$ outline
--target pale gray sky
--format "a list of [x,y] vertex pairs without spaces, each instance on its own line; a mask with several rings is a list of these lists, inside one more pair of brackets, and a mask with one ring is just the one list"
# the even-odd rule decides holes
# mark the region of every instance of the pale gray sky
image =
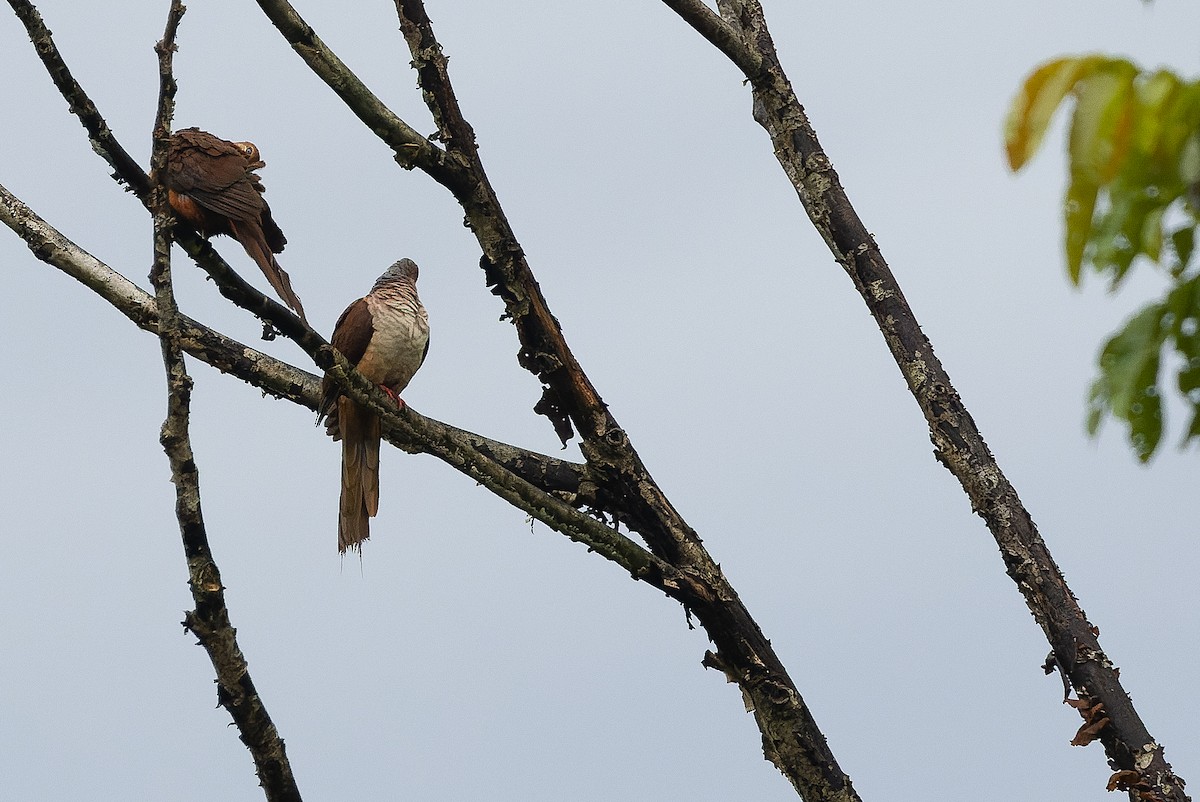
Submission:
[[[862,303],[807,221],[750,112],[749,93],[725,59],[659,3],[427,3],[490,175],[570,344],[663,487],[701,534],[788,667],[864,799],[928,800],[931,783],[965,800],[1109,800],[1102,749],[1067,746],[1080,721],[1039,667],[1049,649],[956,481],[933,460],[925,426]],[[193,431],[209,532],[243,648],[308,799],[794,800],[790,786],[761,756],[758,733],[735,688],[699,664],[707,643],[675,603],[499,501],[435,459],[385,451],[380,512],[360,565],[336,557],[337,448],[303,411],[196,363]],[[1018,82],[1035,64],[1054,55],[1096,49],[1196,74],[1200,7],[1177,0],[1022,0],[1001,5],[869,2],[766,4],[781,58],[839,173],[1001,465],[1020,492],[1148,725],[1180,775],[1200,782],[1197,707],[1182,681],[1195,673],[1198,564],[1196,454],[1175,451],[1182,416],[1151,468],[1137,466],[1115,425],[1094,442],[1083,434],[1083,404],[1099,342],[1160,285],[1148,269],[1118,298],[1067,286],[1060,254],[1061,128],[1026,175],[1008,176],[1001,159],[1000,122]],[[0,336],[8,344],[0,406],[0,798],[259,800],[251,759],[215,702],[211,665],[178,624],[190,603],[165,459],[156,440],[165,407],[159,345],[78,284],[39,262],[9,232],[0,232]],[[405,172],[289,49],[252,2],[194,2],[181,26],[176,123],[259,144],[269,201],[290,242],[281,258],[316,327],[328,335],[337,316],[396,257],[416,259],[432,328],[431,354],[404,396],[419,412],[529,448],[560,454],[549,424],[530,412],[540,388],[516,363],[517,339],[477,268],[478,250],[450,196],[419,173]],[[79,244],[145,287],[151,227],[142,206],[112,183],[9,12],[0,13],[0,181]],[[45,2],[39,5],[67,60],[125,145],[147,162],[166,2]],[[297,3],[321,36],[407,121],[432,132],[390,2],[339,4]],[[258,342],[259,324],[228,304],[182,256],[176,274],[183,311],[311,371],[294,345]],[[216,245],[249,280],[266,284],[234,241]]]

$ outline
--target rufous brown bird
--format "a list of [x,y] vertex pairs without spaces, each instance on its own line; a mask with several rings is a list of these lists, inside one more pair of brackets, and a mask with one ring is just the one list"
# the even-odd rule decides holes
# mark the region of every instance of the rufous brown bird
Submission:
[[178,131],[170,137],[164,183],[168,190],[168,201],[175,213],[206,237],[221,234],[234,236],[257,264],[280,298],[307,322],[300,300],[293,290],[289,277],[273,256],[284,249],[287,239],[272,217],[269,206],[263,196],[265,190],[255,170],[265,165],[256,146],[249,142],[230,142],[194,127]]
[[[399,396],[423,362],[428,351],[429,333],[428,316],[417,294],[418,265],[408,259],[401,259],[392,265],[375,283],[370,292],[350,305],[336,322],[331,342],[364,376],[384,389],[402,408],[405,404]],[[327,374],[323,382],[318,420],[325,419],[330,434],[342,442],[342,464],[338,535],[339,552],[344,553],[349,547],[358,549],[369,536],[369,519],[378,512],[381,423],[379,415],[341,395],[339,388]]]

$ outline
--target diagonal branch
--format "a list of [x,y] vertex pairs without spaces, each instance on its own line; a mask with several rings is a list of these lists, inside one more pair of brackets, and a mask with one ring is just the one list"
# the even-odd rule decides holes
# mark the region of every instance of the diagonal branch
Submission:
[[663,0],[664,4],[674,11],[707,40],[720,50],[747,76],[757,76],[763,68],[763,61],[760,55],[746,46],[739,31],[730,25],[701,0]]
[[[416,158],[422,144],[413,139],[412,129],[390,110],[324,44],[287,0],[256,0],[266,15],[311,69],[339,95],[354,114],[394,150],[399,164],[419,167],[453,194],[466,211],[466,221],[477,237],[484,256],[481,262],[493,291],[502,298],[522,344],[518,360],[548,387],[536,411],[549,417],[563,442],[570,438],[572,422],[585,440],[598,442],[616,426],[595,389],[579,367],[545,301],[477,157],[473,133],[458,109],[447,80],[435,86],[444,87],[450,98],[449,102],[429,102],[439,126],[439,137],[447,143],[447,151],[435,150],[435,158]],[[419,76],[440,48],[432,37],[422,8],[413,12],[425,21],[418,36],[425,40],[413,53]],[[412,35],[402,11],[401,22],[406,38]],[[422,85],[427,94],[434,91],[432,83]]]
[[[636,578],[644,580],[687,603],[694,599],[710,599],[711,592],[632,540],[530,483],[473,449],[462,449],[459,441],[434,438],[419,440],[426,451],[437,456],[489,488],[492,492],[556,530],[626,568]],[[201,264],[218,285],[223,295],[291,336],[312,358],[317,366],[333,378],[349,398],[379,414],[387,428],[409,441],[418,440],[418,431],[410,422],[411,410],[398,408],[379,386],[364,377],[343,356],[314,331],[306,327],[285,307],[257,290],[225,265],[201,260]]]
[[[347,394],[382,413],[388,438],[409,450],[424,450],[448,462],[527,513],[622,566],[633,575],[683,600],[709,598],[709,591],[621,534],[571,506],[605,507],[604,493],[586,477],[586,469],[503,444],[427,419],[408,409],[404,416],[334,350],[289,311],[242,280],[204,240],[184,226],[175,227],[175,237],[219,285],[221,292],[298,342],[340,382],[345,382]],[[39,259],[90,262],[85,281],[145,329],[158,330],[157,312],[134,286],[85,253],[82,260],[62,257],[79,257],[78,249],[0,187],[0,207],[10,227],[26,238]],[[243,379],[273,361],[188,320],[189,338],[181,342],[194,346],[194,353],[231,368],[244,370]],[[285,376],[272,369],[262,387],[315,408],[316,378],[281,363]],[[150,209],[149,180],[134,161],[118,156],[125,152],[109,132],[103,145],[92,144],[116,170],[115,179],[146,190],[138,195]],[[86,127],[108,128],[78,82],[56,82],[76,114],[87,108]],[[38,50],[47,54],[44,64],[70,75],[47,30],[32,25],[30,34]],[[550,482],[545,491],[526,480]],[[568,502],[547,491],[558,491]],[[495,462],[493,454],[509,464]],[[295,377],[304,376],[304,387]]]
[[546,391],[535,410],[551,418],[564,442],[572,421],[582,437],[581,451],[615,497],[624,499],[620,519],[644,537],[651,549],[678,565],[689,563],[682,555],[691,551],[695,563],[716,567],[703,551],[698,537],[667,501],[627,437],[574,356],[535,279],[479,157],[474,134],[460,107],[449,76],[447,61],[421,0],[396,0],[401,30],[409,47],[422,92],[450,152],[472,177],[470,195],[455,194],[485,256],[481,261],[494,292],[502,298],[522,345],[518,360],[546,384]]
[[11,6],[25,27],[33,45],[54,83],[68,103],[70,110],[84,126],[94,150],[104,158],[114,170],[116,179],[127,184],[128,188],[140,197],[146,197],[150,189],[149,179],[138,164],[116,141],[110,129],[87,94],[74,78],[53,41],[52,35],[31,0],[8,0]]
[[[431,166],[428,162],[412,162],[452,192],[462,206],[484,254],[482,262],[489,282],[505,302],[507,315],[516,327],[522,345],[518,361],[541,378],[547,389],[535,410],[550,417],[565,443],[573,422],[583,438],[583,452],[589,464],[603,480],[611,497],[624,499],[618,520],[644,536],[653,551],[674,562],[679,551],[699,548],[699,539],[668,503],[569,348],[545,300],[479,160],[472,130],[459,109],[445,66],[445,60],[421,3],[403,2],[397,7],[427,101],[439,123],[439,136],[447,142],[446,158]],[[412,129],[384,106],[322,41],[286,0],[257,0],[263,11],[315,73],[329,84],[356,114],[394,148],[408,141]],[[378,126],[392,126],[381,132]]]
[[[450,189],[460,201],[484,251],[484,268],[515,322],[522,340],[521,362],[539,375],[549,388],[539,409],[562,425],[569,416],[583,435],[589,473],[619,519],[643,534],[654,553],[670,557],[668,563],[555,498],[526,485],[470,448],[456,452],[435,439],[427,443],[428,450],[473,476],[516,506],[628,568],[632,574],[667,592],[694,612],[718,648],[704,660],[741,686],[763,732],[765,753],[809,799],[857,800],[847,777],[840,771],[792,680],[720,569],[653,480],[569,352],[482,170],[472,171],[460,143],[473,141],[473,136],[452,138],[446,160],[413,138],[411,130],[376,102],[336,58],[320,57],[323,45],[285,3],[260,1],[265,10],[283,8],[291,15],[276,23],[298,51],[370,126],[389,125],[380,135],[392,144],[401,165],[419,166]],[[236,300],[293,338],[339,381],[348,381],[347,394],[383,412],[404,437],[413,433],[387,403],[318,338],[278,305],[245,285],[201,238],[180,225],[175,237],[218,283],[223,294]],[[432,49],[414,53],[414,60],[441,54],[420,4],[406,3],[420,36]],[[435,102],[458,106],[448,82],[435,69],[425,91],[441,94]],[[116,163],[117,170],[133,172],[131,184],[136,187],[141,168]]]
[[[0,184],[0,220],[25,241],[35,257],[59,269],[95,292],[141,329],[157,335],[159,328],[158,306],[152,296],[64,236]],[[288,399],[315,409],[316,377],[220,334],[181,314],[179,320],[181,344],[185,351],[224,372],[233,374],[275,396]]]
[[259,4],[275,26],[314,73],[329,85],[369,129],[394,151],[396,161],[406,169],[419,168],[445,185],[461,184],[465,177],[458,165],[440,148],[418,133],[385,105],[325,44],[289,3],[262,0]]
[[[447,181],[430,172],[456,196],[483,251],[482,265],[494,292],[502,298],[522,344],[519,361],[547,386],[537,411],[550,417],[562,437],[570,436],[568,420],[580,431],[584,456],[610,497],[620,500],[619,520],[643,536],[650,548],[705,591],[691,598],[677,596],[696,616],[718,648],[706,657],[705,664],[722,670],[730,680],[738,683],[753,709],[764,738],[764,752],[808,799],[837,800],[858,799],[847,777],[839,768],[802,697],[768,641],[695,533],[662,492],[573,356],[544,299],[479,160],[472,131],[461,112],[446,70],[446,61],[420,0],[397,0],[397,11],[425,99],[436,119],[449,154],[469,181]],[[352,78],[322,71],[333,60],[326,58],[317,65],[302,45],[316,38],[285,0],[256,0],[301,56],[363,117],[359,96],[349,97],[338,89]],[[294,38],[298,29],[311,38],[301,42]]]
[[[462,455],[477,452],[476,458],[491,461],[543,492],[555,495],[572,506],[603,510],[609,505],[585,466],[516,447],[431,419],[408,408],[404,430],[387,424],[383,434],[395,446],[411,453],[430,453],[445,460],[467,461]],[[70,241],[0,185],[0,220],[26,241],[34,255],[80,281],[109,303],[141,329],[157,334],[160,326],[156,301],[133,283]],[[180,345],[187,353],[274,396],[292,401],[315,411],[319,398],[319,378],[212,330],[185,316],[179,315]],[[429,446],[432,442],[441,444],[436,452]]]
[[[1187,799],[1182,784],[1164,758],[1162,747],[1152,739],[1118,678],[1118,672],[1099,645],[1097,630],[1089,623],[1015,490],[1002,472],[919,325],[881,251],[852,206],[779,61],[758,0],[718,0],[722,18],[764,65],[760,71],[745,73],[753,88],[755,118],[769,133],[777,157],[812,222],[865,301],[929,425],[937,459],[959,480],[976,512],[983,518],[1000,548],[1007,569],[1053,648],[1053,660],[1074,686],[1085,715],[1085,726],[1100,724],[1091,735],[1102,741],[1113,768],[1137,773],[1135,792],[1177,802]],[[694,4],[662,0],[730,56],[723,44],[706,33]]]

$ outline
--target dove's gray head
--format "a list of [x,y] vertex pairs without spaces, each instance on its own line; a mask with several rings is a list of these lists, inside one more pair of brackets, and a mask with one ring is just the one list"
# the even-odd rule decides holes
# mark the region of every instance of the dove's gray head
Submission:
[[396,262],[388,268],[375,284],[376,287],[386,284],[401,281],[416,284],[419,272],[418,266],[410,259],[405,258]]

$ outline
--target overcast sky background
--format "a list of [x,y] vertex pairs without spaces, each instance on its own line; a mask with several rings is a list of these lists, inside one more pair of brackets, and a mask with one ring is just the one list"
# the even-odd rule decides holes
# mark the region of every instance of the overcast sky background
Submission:
[[[1103,750],[1067,745],[1081,721],[1040,667],[1049,648],[957,482],[933,459],[925,425],[863,304],[806,219],[750,112],[749,91],[723,57],[659,3],[427,3],[498,194],[572,348],[663,487],[704,540],[774,644],[863,799],[1108,800]],[[194,362],[193,435],[209,536],[250,668],[308,799],[791,800],[792,788],[761,755],[759,734],[736,689],[699,664],[708,643],[675,603],[506,505],[435,459],[385,450],[380,513],[359,563],[336,555],[339,450],[302,410]],[[1054,55],[1099,50],[1196,74],[1200,6],[1178,0],[1021,0],[997,5],[875,2],[766,3],[783,63],[841,177],[998,460],[1026,503],[1148,726],[1181,776],[1200,783],[1197,701],[1189,692],[1199,636],[1196,453],[1174,449],[1184,420],[1174,406],[1169,441],[1148,469],[1137,464],[1115,424],[1095,442],[1083,434],[1084,400],[1101,340],[1162,286],[1144,266],[1116,298],[1091,278],[1082,292],[1069,287],[1062,266],[1059,213],[1064,177],[1061,124],[1028,172],[1013,178],[1002,163],[1001,121],[1019,80]],[[178,623],[191,604],[165,459],[156,440],[165,409],[159,345],[79,284],[34,259],[16,235],[0,230],[0,336],[6,344],[0,415],[0,798],[261,800],[251,759],[216,702],[210,663]],[[541,389],[516,363],[517,340],[477,266],[478,249],[450,195],[418,172],[406,172],[293,53],[252,2],[193,2],[179,33],[177,123],[260,145],[269,201],[290,242],[280,258],[317,329],[328,335],[338,314],[399,256],[416,259],[432,328],[431,354],[404,396],[421,413],[524,447],[562,455],[548,422],[530,412]],[[151,258],[150,218],[111,181],[8,8],[0,20],[0,181],[74,241],[144,287]],[[147,164],[157,87],[153,43],[161,36],[167,2],[45,2],[38,4],[66,59],[126,147]],[[431,133],[391,3],[308,3],[297,6],[319,33],[401,117]],[[310,371],[312,363],[289,342],[261,343],[259,323],[228,304],[180,254],[176,289],[184,312]],[[216,245],[251,282],[266,282],[233,240]]]

